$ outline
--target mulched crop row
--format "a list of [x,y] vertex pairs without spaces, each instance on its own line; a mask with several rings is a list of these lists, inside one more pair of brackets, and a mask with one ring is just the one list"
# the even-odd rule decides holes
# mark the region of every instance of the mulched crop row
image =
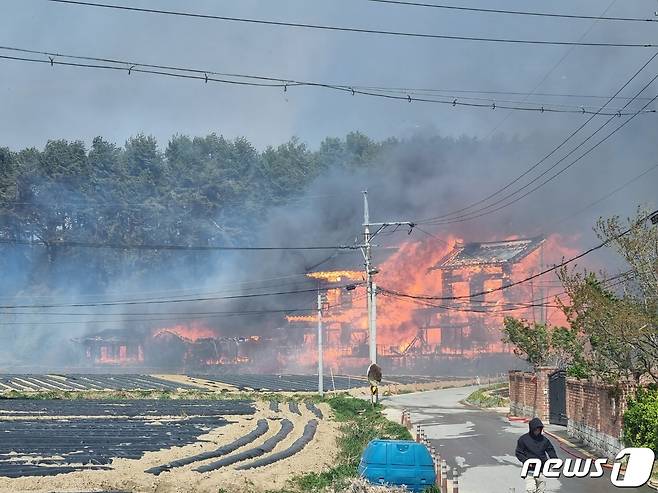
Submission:
[[[115,433],[96,434],[96,430],[108,420],[88,419],[76,419],[74,429],[69,420],[57,420],[49,423],[49,429],[44,425],[43,420],[0,421],[0,476],[17,477],[23,475],[42,475],[57,474],[57,468],[50,465],[79,468],[88,465],[109,465],[114,458],[138,459],[146,452],[193,443],[210,428],[208,422],[199,423],[193,419],[173,421],[164,421],[157,423],[135,420],[129,422],[129,428],[123,428],[127,420],[111,419]],[[225,418],[213,417],[212,427],[221,427],[229,423]],[[15,459],[21,459],[25,464],[17,463]],[[41,431],[35,434],[35,428]]]
[[147,452],[198,442],[200,436],[215,428],[229,424],[228,415],[251,415],[255,413],[254,402],[246,400],[204,401],[150,400],[30,400],[0,399],[0,416],[21,417],[25,419],[0,419],[0,477],[45,476],[91,468],[108,467],[113,458],[139,459]]
[[[227,374],[225,375],[193,375],[196,377],[212,381],[234,386],[241,390],[249,390],[283,392],[313,392],[318,390],[318,377],[311,375],[269,375],[247,374]],[[363,378],[344,376],[334,376],[333,381],[330,376],[325,376],[324,382],[325,390],[333,390],[335,384],[336,390],[347,390],[353,388],[360,388],[368,385],[367,380]]]
[[317,420],[310,420],[305,426],[302,436],[297,439],[287,448],[278,452],[273,453],[264,457],[236,467],[237,470],[246,470],[265,466],[290,457],[301,451],[314,437],[317,430],[318,422]]
[[163,472],[169,470],[196,462],[224,456],[236,450],[241,447],[249,444],[264,434],[269,430],[269,425],[266,419],[260,419],[257,424],[256,428],[250,432],[228,444],[222,446],[214,450],[179,459],[162,465],[151,468],[144,472],[158,475]]
[[58,416],[125,416],[129,417],[140,416],[210,416],[233,415],[252,415],[255,411],[254,401],[244,400],[154,400],[141,399],[127,400],[49,400],[27,399],[0,399],[0,414],[19,414]]
[[0,391],[72,391],[95,390],[152,390],[173,391],[177,389],[201,389],[196,386],[171,382],[147,375],[131,374],[78,374],[56,375],[30,374],[6,374],[0,376]]
[[256,458],[270,452],[293,431],[294,425],[290,420],[285,419],[281,421],[281,426],[278,432],[273,436],[264,441],[263,443],[253,448],[229,456],[214,462],[197,467],[194,470],[198,472],[208,472],[246,460]]

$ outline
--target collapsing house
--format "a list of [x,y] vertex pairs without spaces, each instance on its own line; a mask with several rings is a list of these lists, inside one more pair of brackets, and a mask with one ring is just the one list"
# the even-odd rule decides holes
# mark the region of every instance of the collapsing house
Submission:
[[[500,353],[508,351],[501,340],[501,329],[506,311],[513,307],[520,307],[519,303],[530,299],[533,293],[528,291],[528,285],[504,289],[498,289],[514,281],[515,273],[538,273],[543,262],[543,237],[536,238],[459,244],[443,259],[430,269],[427,275],[441,275],[442,298],[455,298],[417,311],[414,318],[419,326],[418,334],[406,351],[429,352],[436,354],[474,356],[484,353]],[[524,309],[514,312],[516,316],[535,317]],[[526,310],[533,311],[532,306]]]
[[143,366],[172,369],[189,368],[201,369],[220,365],[225,366],[234,366],[248,363],[253,360],[261,342],[259,337],[186,337],[171,329],[147,330],[117,329],[119,330],[105,330],[72,340],[84,347],[84,358],[87,364],[105,366]]

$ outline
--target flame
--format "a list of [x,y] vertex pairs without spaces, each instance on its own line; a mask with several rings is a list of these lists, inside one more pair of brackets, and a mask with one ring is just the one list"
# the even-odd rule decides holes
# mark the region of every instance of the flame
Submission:
[[314,279],[321,280],[334,283],[339,282],[344,279],[357,281],[362,280],[364,276],[363,272],[359,271],[329,271],[325,272],[316,272],[308,273],[307,277]]
[[317,322],[317,316],[313,315],[301,315],[297,316],[286,316],[287,321],[290,323],[314,322]]
[[196,323],[190,323],[192,324],[182,325],[182,324],[164,328],[158,329],[153,333],[153,337],[157,338],[168,334],[172,334],[185,340],[193,342],[200,339],[213,338],[218,337],[215,331],[203,325]]
[[[124,345],[104,345],[99,348],[99,352],[93,360],[97,364],[123,365],[143,363],[144,361],[144,354],[142,345],[138,345],[136,354],[129,354],[128,346]],[[91,357],[91,353],[89,349],[86,356]]]
[[[519,261],[509,262],[497,257],[493,263],[457,262],[449,269],[439,267],[447,258],[455,258],[455,251],[463,246],[462,239],[448,234],[441,242],[433,238],[403,244],[396,252],[380,265],[376,280],[377,286],[407,294],[457,298],[448,300],[413,300],[391,296],[382,291],[377,298],[377,326],[378,354],[396,357],[435,353],[475,357],[483,353],[501,353],[511,351],[501,340],[501,329],[506,315],[538,322],[545,317],[554,325],[565,324],[564,315],[556,308],[535,307],[530,305],[554,304],[554,299],[562,290],[554,274],[541,276],[534,281],[503,290],[498,289],[503,285],[534,275],[542,269],[576,253],[576,249],[565,247],[575,239],[552,235]],[[339,369],[348,363],[346,357],[353,363],[362,359],[367,362],[368,328],[364,285],[349,292],[341,289],[327,289],[329,307],[323,314],[325,335],[324,350],[325,365]],[[305,350],[297,356],[299,364],[312,365],[317,363],[317,342],[315,332],[308,332],[304,339]],[[354,280],[363,278],[362,272],[336,271],[309,274],[314,278],[334,282],[344,277]],[[316,322],[316,316],[287,316],[288,323]],[[521,240],[517,235],[501,241]],[[469,297],[476,292],[486,293],[474,298]]]

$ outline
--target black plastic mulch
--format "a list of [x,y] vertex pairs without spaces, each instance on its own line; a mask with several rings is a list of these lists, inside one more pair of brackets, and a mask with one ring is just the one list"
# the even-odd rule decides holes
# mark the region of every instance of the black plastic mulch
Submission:
[[[0,420],[0,476],[9,477],[53,475],[83,469],[107,469],[114,458],[139,459],[147,452],[188,444],[197,441],[199,436],[214,428],[225,426],[230,422],[223,415],[254,414],[255,408],[252,401],[160,401],[152,400],[106,401],[64,400],[58,401],[18,400],[0,400],[0,410],[9,416],[24,416],[26,419]],[[32,419],[36,416],[42,415],[42,419]]]
[[[318,375],[270,375],[248,374],[204,375],[199,374],[192,376],[212,381],[234,386],[241,390],[246,390],[294,392],[314,392],[318,390]],[[324,380],[325,391],[333,390],[334,386],[336,390],[347,390],[353,388],[359,388],[368,386],[366,378],[343,376],[334,376],[333,381],[330,375],[325,375]]]
[[317,429],[318,424],[318,420],[310,420],[305,426],[302,436],[297,439],[287,448],[251,462],[236,467],[237,470],[246,470],[265,466],[287,458],[301,451],[314,437]]
[[5,374],[0,376],[0,391],[14,390],[19,391],[48,391],[59,390],[64,391],[97,390],[165,390],[188,389],[202,389],[198,386],[172,382],[148,375],[134,374],[68,374],[64,375],[42,374]]
[[281,427],[277,433],[263,442],[262,444],[250,449],[229,456],[214,462],[197,467],[194,470],[198,472],[208,472],[249,459],[257,458],[271,451],[292,432],[294,426],[291,421],[285,419],[281,421]]

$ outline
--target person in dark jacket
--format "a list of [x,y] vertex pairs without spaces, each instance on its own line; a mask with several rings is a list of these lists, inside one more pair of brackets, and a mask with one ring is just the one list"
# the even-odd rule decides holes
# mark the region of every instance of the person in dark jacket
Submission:
[[[523,463],[529,459],[541,459],[542,467],[548,458],[558,458],[555,450],[549,439],[543,435],[543,430],[544,426],[542,421],[536,417],[529,421],[529,432],[521,436],[518,440],[515,454],[518,460]],[[530,466],[526,479],[526,493],[545,493],[545,478],[540,474],[536,477],[533,476],[534,467]]]

